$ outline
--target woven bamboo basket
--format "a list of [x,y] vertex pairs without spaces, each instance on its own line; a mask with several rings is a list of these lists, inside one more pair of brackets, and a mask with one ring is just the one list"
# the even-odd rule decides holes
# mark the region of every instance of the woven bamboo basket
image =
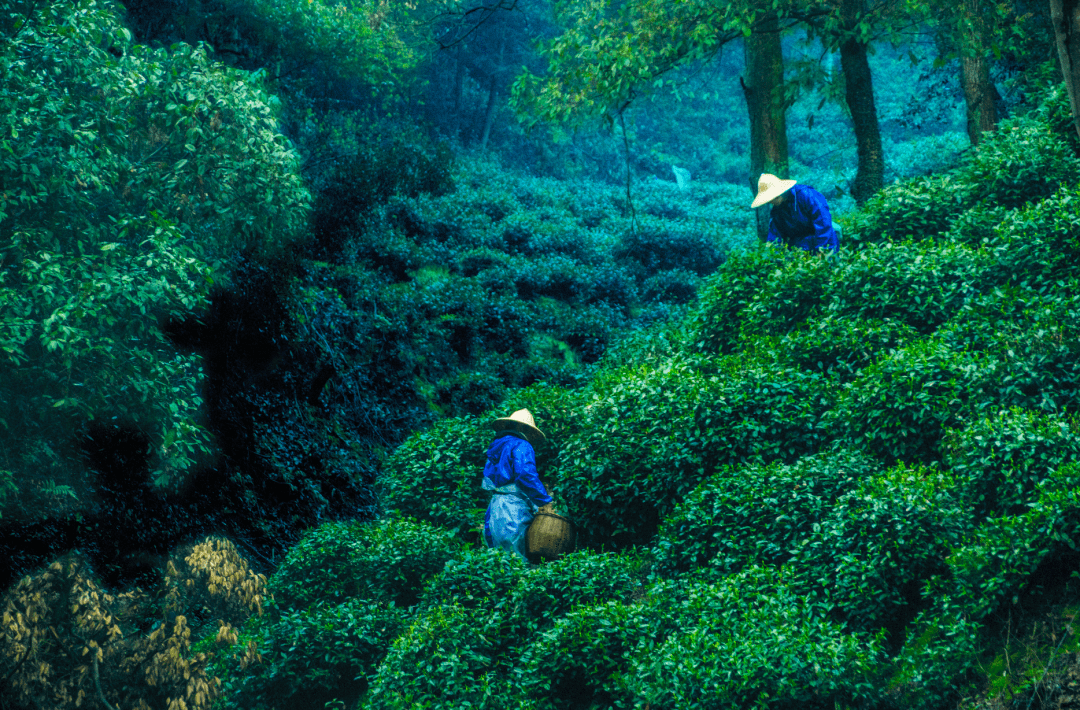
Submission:
[[567,518],[552,513],[538,512],[530,524],[526,534],[527,551],[530,558],[551,561],[574,550],[576,539],[576,534],[573,523]]

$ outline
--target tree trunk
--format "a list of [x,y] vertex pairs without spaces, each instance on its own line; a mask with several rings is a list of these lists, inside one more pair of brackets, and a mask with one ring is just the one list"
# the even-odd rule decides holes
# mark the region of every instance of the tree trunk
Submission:
[[1080,0],[1050,0],[1052,21],[1054,26],[1059,58],[1070,101],[1072,114],[1078,135],[1080,135]]
[[[759,176],[763,173],[770,173],[786,179],[789,171],[789,161],[785,114],[786,110],[782,94],[784,71],[778,18],[773,15],[762,21],[744,43],[746,77],[741,81],[750,119],[750,173],[749,180],[752,191],[756,196]],[[758,238],[764,240],[769,228],[769,207],[765,206],[756,210]]]
[[967,119],[967,131],[972,145],[977,145],[982,134],[995,128],[998,119],[994,101],[995,90],[990,78],[990,64],[987,54],[987,35],[989,30],[985,16],[985,0],[963,0],[961,9],[962,19],[960,26],[961,84],[965,98]]
[[498,93],[496,76],[493,74],[490,79],[489,88],[489,97],[485,114],[485,121],[480,145],[481,151],[485,151],[493,124],[496,111],[496,102]]
[[465,73],[465,63],[463,55],[463,42],[459,42],[455,50],[456,56],[456,62],[453,93],[453,105],[452,134],[459,139],[462,125],[462,99],[463,85]]
[[[858,167],[852,194],[858,204],[862,204],[883,186],[884,176],[884,161],[881,137],[874,96],[867,46],[851,36],[840,45],[841,64],[845,79],[845,90],[846,102],[851,114],[857,143]],[[864,0],[843,0],[842,8],[845,27],[853,31],[864,9]]]

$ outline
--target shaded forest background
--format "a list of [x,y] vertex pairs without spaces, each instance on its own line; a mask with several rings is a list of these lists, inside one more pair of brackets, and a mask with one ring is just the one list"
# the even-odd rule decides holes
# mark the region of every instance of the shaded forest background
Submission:
[[[1055,43],[1055,3],[966,0],[944,9],[920,2],[552,3],[537,0],[468,4],[247,0],[7,1],[0,19],[0,358],[0,555],[7,600],[3,707],[63,707],[84,702],[246,707],[413,706],[427,698],[408,668],[429,628],[460,629],[469,599],[510,594],[545,623],[510,614],[448,656],[465,662],[456,680],[485,678],[469,703],[526,707],[686,706],[627,638],[616,639],[625,665],[605,665],[610,650],[546,641],[528,663],[564,670],[507,694],[519,648],[491,641],[607,623],[696,647],[688,614],[734,625],[739,589],[757,589],[766,622],[833,645],[799,653],[834,664],[829,680],[731,681],[725,706],[768,707],[761,686],[799,706],[951,707],[974,677],[976,651],[939,640],[967,635],[1007,598],[940,591],[961,577],[949,552],[1000,543],[1006,514],[1064,544],[1076,426],[1071,289],[1076,210],[1077,153],[1070,65]],[[562,442],[542,453],[589,551],[550,573],[475,554],[481,418],[527,403]],[[702,500],[736,495],[718,480],[745,465],[770,480],[815,476],[815,498],[858,512],[883,499],[892,523],[921,510],[894,549],[931,551],[864,568],[828,546],[856,529],[802,500],[784,541],[760,539],[757,554],[715,550],[697,539]],[[767,216],[748,207],[760,171],[792,177],[825,193],[844,233],[840,265],[762,252],[756,246]],[[948,359],[985,346],[971,312],[1051,323],[1049,341],[1017,346],[1015,391]],[[996,487],[963,446],[990,435],[974,423],[994,409],[1027,440],[1038,431],[1040,472]],[[914,398],[889,415],[857,397],[911,369],[940,367]],[[991,579],[1020,594],[1074,559],[1048,546]],[[562,573],[582,606],[550,607],[528,595]],[[1008,691],[1028,700],[1046,686],[1007,668]],[[336,627],[332,651],[283,640]],[[945,514],[971,502],[998,538],[974,519],[950,527]],[[884,571],[899,583],[853,591],[843,586]],[[705,408],[707,393],[745,407],[738,416]],[[455,563],[490,577],[482,595],[472,579],[453,580]],[[695,434],[679,444],[663,421],[687,418]],[[924,657],[938,675],[924,682],[914,670]],[[634,656],[636,681],[617,685]],[[876,545],[850,556],[869,566]],[[772,568],[803,563],[794,579]],[[757,539],[738,525],[722,535]]]

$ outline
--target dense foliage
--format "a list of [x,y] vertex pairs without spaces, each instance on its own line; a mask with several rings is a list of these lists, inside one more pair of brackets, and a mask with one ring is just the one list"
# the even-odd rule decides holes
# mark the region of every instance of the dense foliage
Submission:
[[[995,77],[1008,118],[971,149],[960,131],[951,54],[907,70],[952,43],[950,18],[918,31],[935,42],[884,48],[875,57],[891,184],[853,212],[851,118],[838,107],[838,3],[575,3],[520,2],[478,7],[430,2],[187,0],[15,0],[0,9],[0,394],[0,581],[0,708],[185,708],[842,708],[934,710],[1012,698],[1016,707],[1050,707],[1075,651],[1080,469],[1080,158],[1067,97],[1027,33],[1041,21],[1033,3],[962,3],[997,16]],[[766,10],[783,16],[793,175],[824,190],[844,231],[836,257],[754,246],[747,197],[740,52],[720,50]],[[541,477],[578,530],[578,551],[538,566],[481,545],[480,526],[487,497],[478,486],[492,417],[528,406],[549,438],[537,448]],[[587,108],[591,90],[618,99],[606,131],[525,131],[539,114]],[[927,15],[927,2],[886,2],[851,28],[866,43]],[[506,104],[522,65],[514,116]],[[575,46],[585,26],[605,31]]]

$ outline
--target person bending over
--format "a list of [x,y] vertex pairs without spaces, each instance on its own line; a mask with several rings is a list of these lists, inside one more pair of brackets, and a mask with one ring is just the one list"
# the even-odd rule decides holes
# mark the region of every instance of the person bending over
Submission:
[[838,235],[834,228],[826,199],[821,193],[809,186],[799,184],[794,180],[783,180],[771,174],[765,173],[759,177],[758,193],[750,206],[755,209],[766,204],[772,204],[770,224],[766,242],[772,244],[780,244],[813,252],[825,250],[834,255],[838,250]]

